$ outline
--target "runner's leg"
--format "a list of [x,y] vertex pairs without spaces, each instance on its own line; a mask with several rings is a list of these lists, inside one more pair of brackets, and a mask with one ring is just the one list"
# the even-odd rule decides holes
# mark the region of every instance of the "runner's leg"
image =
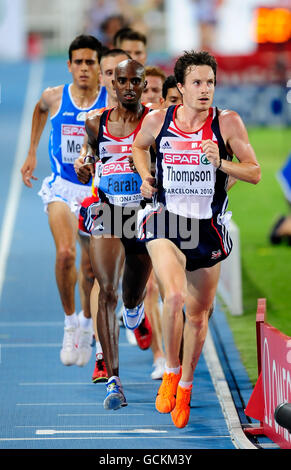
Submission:
[[186,313],[186,320],[184,328],[184,339],[182,380],[186,382],[192,381],[195,369],[201,353],[206,336],[208,327],[209,312],[212,306],[214,299],[219,278],[220,270],[220,262],[211,268],[202,268],[191,272],[186,271],[188,284],[187,282]]
[[167,367],[176,368],[180,365],[179,358],[180,346],[182,337],[183,325],[183,318],[182,309],[185,301],[187,289],[187,282],[185,272],[185,257],[171,241],[164,239],[157,239],[148,243],[147,247],[152,260],[154,270],[159,286],[160,290],[163,294],[163,310],[162,325]]
[[152,268],[151,260],[147,253],[140,254],[132,253],[127,253],[125,261],[123,279],[122,287],[123,297],[123,302],[126,308],[133,308],[140,304],[144,300],[146,292],[146,285],[150,275]]
[[171,413],[172,420],[176,427],[182,428],[187,425],[190,415],[190,404],[193,378],[196,367],[201,354],[207,333],[208,326],[209,312],[213,302],[219,277],[220,269],[220,265],[218,264],[210,268],[203,268],[190,272],[187,271],[188,290],[186,300],[186,320],[184,328],[184,347],[183,352],[182,375],[177,387],[175,406]]
[[118,300],[118,287],[122,269],[124,262],[124,248],[119,238],[108,238],[91,236],[90,241],[90,257],[93,270],[98,282],[100,291],[99,292],[98,304],[97,325],[98,334],[102,348],[109,377],[119,375],[119,356],[118,352],[119,326],[115,311]]
[[66,315],[72,315],[75,311],[75,288],[77,281],[77,271],[75,263],[76,259],[76,250],[77,228],[78,225],[77,220],[66,203],[62,202],[53,202],[48,205],[49,224],[55,242],[56,250],[56,255],[55,272],[57,284],[62,304]]

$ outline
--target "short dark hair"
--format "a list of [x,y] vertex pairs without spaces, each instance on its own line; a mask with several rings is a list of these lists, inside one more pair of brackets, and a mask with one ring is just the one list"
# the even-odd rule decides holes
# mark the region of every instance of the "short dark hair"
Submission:
[[197,52],[193,50],[191,51],[185,51],[183,55],[178,58],[175,65],[174,69],[174,73],[177,83],[184,84],[185,80],[186,72],[187,68],[196,65],[196,66],[203,65],[207,65],[211,67],[213,71],[214,75],[214,83],[216,86],[216,79],[217,63],[215,58],[210,54],[206,51]]
[[167,94],[169,89],[173,88],[177,88],[177,83],[176,79],[174,75],[169,75],[165,80],[163,84],[162,91],[162,95],[165,100],[167,96]]
[[114,36],[113,41],[114,46],[119,47],[124,40],[139,41],[143,42],[146,47],[147,43],[147,39],[145,35],[128,27],[120,29]]
[[115,49],[109,49],[105,50],[101,55],[100,59],[100,63],[102,59],[106,57],[115,57],[119,55],[124,55],[128,57],[128,59],[132,59],[131,58],[130,54],[122,49],[118,48],[113,48]]
[[72,42],[69,47],[69,57],[70,63],[72,60],[72,52],[75,50],[88,48],[96,51],[98,56],[98,62],[100,59],[100,57],[103,50],[103,46],[101,42],[95,37],[90,35],[78,35]]

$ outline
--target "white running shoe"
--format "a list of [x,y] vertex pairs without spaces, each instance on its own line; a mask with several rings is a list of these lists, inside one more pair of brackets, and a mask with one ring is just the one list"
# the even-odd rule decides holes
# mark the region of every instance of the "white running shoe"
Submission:
[[165,369],[165,359],[164,357],[160,357],[158,358],[157,358],[153,365],[154,367],[154,369],[152,373],[151,374],[151,378],[154,380],[158,380],[163,378],[163,376]]
[[123,320],[125,327],[131,330],[135,329],[139,326],[142,321],[144,317],[144,304],[143,302],[139,305],[131,309],[127,308],[124,305],[123,312]]
[[130,330],[127,327],[125,330],[127,340],[129,344],[133,345],[137,345],[136,337],[135,336],[134,331]]
[[78,346],[77,344],[78,358],[76,364],[76,365],[81,366],[81,367],[86,365],[89,361],[92,353],[92,330],[91,328],[87,329],[84,329],[80,327],[78,333]]
[[77,328],[71,327],[65,327],[64,330],[64,334],[62,348],[60,352],[60,359],[63,364],[67,366],[73,365],[76,364],[78,357],[78,351],[76,347]]

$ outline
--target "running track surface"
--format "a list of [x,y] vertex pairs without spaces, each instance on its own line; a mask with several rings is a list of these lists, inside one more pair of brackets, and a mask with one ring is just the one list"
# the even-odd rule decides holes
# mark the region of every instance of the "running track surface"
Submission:
[[[105,384],[91,384],[94,361],[94,350],[88,365],[83,368],[63,366],[59,359],[63,330],[63,315],[54,278],[54,266],[55,250],[40,197],[37,195],[42,179],[50,173],[47,151],[49,124],[45,128],[38,150],[37,181],[33,183],[33,189],[26,188],[21,182],[20,169],[26,155],[33,108],[44,88],[70,81],[64,58],[30,63],[0,64],[1,75],[1,123],[2,161],[0,179],[1,250],[0,255],[0,401],[1,405],[0,449],[221,449],[232,450],[237,448],[212,380],[204,354],[200,358],[194,380],[189,424],[183,429],[178,429],[172,424],[170,416],[160,414],[155,410],[154,401],[160,382],[151,380],[152,362],[151,350],[143,351],[128,343],[124,328],[120,328],[120,374],[129,406],[117,411],[103,410]],[[238,414],[243,424],[246,420],[243,410],[253,389],[241,363],[222,311],[217,303],[210,325],[214,343]]]

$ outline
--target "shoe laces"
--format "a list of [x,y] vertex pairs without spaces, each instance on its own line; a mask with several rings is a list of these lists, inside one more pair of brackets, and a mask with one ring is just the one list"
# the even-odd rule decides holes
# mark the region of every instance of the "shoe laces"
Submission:
[[184,407],[190,406],[190,402],[191,396],[192,388],[183,388],[181,392],[181,386],[180,388],[180,393],[177,394],[177,402],[178,402],[180,406],[186,406]]
[[101,358],[97,359],[96,360],[96,367],[97,367],[99,371],[103,371],[105,368],[105,362],[103,356]]
[[63,340],[63,349],[70,349],[74,347],[75,346],[75,342],[76,328],[68,327],[69,328],[65,328],[65,330]]
[[173,381],[174,377],[175,374],[171,373],[170,374],[166,374],[163,379],[163,385],[160,392],[163,396],[168,396],[168,395],[173,393],[174,379]]
[[113,381],[108,384],[107,385],[107,390],[108,392],[114,390],[118,389],[116,390],[119,391],[119,387],[117,383],[114,381]]
[[90,346],[91,348],[91,338],[92,334],[91,330],[82,330],[80,331],[79,342],[79,348],[86,347],[86,348]]

